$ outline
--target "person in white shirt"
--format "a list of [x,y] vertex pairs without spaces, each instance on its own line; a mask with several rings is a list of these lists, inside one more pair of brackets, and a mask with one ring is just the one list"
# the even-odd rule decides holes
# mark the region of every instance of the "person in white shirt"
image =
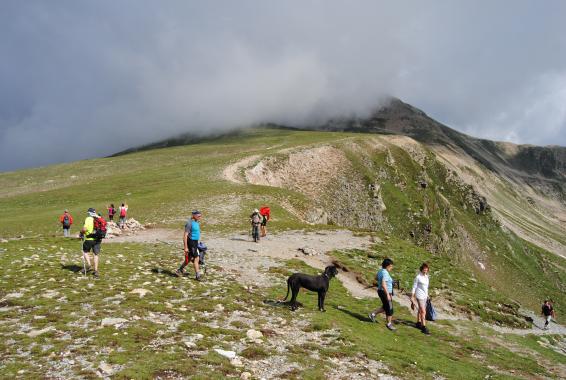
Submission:
[[420,267],[420,271],[415,278],[412,289],[411,302],[411,309],[414,310],[416,302],[418,309],[416,327],[420,329],[424,333],[428,335],[429,332],[426,326],[426,306],[428,298],[429,276],[428,278],[429,268],[428,263],[423,263]]

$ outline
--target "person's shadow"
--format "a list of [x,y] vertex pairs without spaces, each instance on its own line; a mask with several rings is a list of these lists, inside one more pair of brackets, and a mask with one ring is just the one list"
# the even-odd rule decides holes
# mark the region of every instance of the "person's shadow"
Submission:
[[[363,315],[338,306],[333,306],[336,310],[340,311],[352,317],[357,319],[362,322],[371,322],[371,320],[368,315]],[[394,319],[393,323],[407,326],[411,327],[415,327],[415,324],[413,322],[400,318],[394,318]]]
[[173,277],[177,277],[177,275],[175,273],[168,269],[157,268],[153,268],[152,270],[151,268],[151,272],[155,274],[162,274],[166,276]]
[[[268,299],[264,299],[263,302],[265,304],[274,307],[289,307],[290,305],[290,301],[283,301]],[[303,307],[303,304],[297,301],[297,307]]]
[[62,263],[61,267],[62,269],[70,271],[74,273],[76,273],[80,272],[83,268],[84,267],[75,264],[71,264],[63,265]]

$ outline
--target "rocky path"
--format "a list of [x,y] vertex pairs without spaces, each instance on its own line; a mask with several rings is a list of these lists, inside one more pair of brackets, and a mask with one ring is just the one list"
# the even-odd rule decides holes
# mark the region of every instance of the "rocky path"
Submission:
[[[350,231],[344,230],[318,232],[288,231],[275,235],[270,235],[259,243],[254,243],[247,234],[232,234],[228,235],[208,234],[204,237],[209,250],[208,261],[219,266],[225,270],[237,273],[236,279],[247,287],[262,286],[273,286],[275,279],[268,272],[268,268],[281,265],[281,260],[298,259],[313,267],[321,270],[332,263],[332,258],[327,254],[333,250],[362,249],[367,248],[375,242],[366,236],[354,236]],[[182,248],[181,239],[181,232],[167,229],[146,229],[133,234],[114,238],[109,242],[165,243]],[[516,329],[484,324],[498,332],[521,335],[533,334],[537,335],[554,334],[566,335],[566,327],[556,323],[551,323],[548,330],[543,330],[544,321],[541,317],[529,312],[534,321],[532,329]],[[354,274],[341,271],[337,278],[354,298],[378,298],[375,289],[367,288],[357,281]],[[461,315],[451,313],[438,307],[437,313],[440,320],[459,320],[468,318]],[[394,300],[402,306],[409,308],[410,302],[408,296],[398,296]],[[311,253],[306,255],[303,251]]]

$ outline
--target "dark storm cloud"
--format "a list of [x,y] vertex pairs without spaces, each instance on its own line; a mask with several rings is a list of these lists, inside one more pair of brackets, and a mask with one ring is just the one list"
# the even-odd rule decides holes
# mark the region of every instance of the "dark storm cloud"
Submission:
[[566,24],[562,20],[566,7],[563,1],[546,1],[543,6],[537,1],[437,1],[433,2],[327,1],[266,2],[262,1],[161,2],[123,1],[5,1],[0,2],[0,170],[99,156],[187,131],[209,131],[262,122],[297,123],[319,120],[340,114],[365,114],[385,95],[392,94],[417,106],[447,124],[473,135],[525,143],[566,145]]

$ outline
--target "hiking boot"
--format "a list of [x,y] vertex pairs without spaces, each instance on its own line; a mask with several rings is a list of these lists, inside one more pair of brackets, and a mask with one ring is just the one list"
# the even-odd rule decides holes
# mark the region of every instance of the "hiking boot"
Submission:
[[183,275],[183,271],[182,271],[179,269],[178,268],[175,272],[175,275],[178,277],[182,277]]
[[202,276],[200,275],[196,275],[195,278],[195,280],[200,282],[201,280],[202,282]]
[[93,275],[95,278],[99,278],[99,272],[98,271],[94,271]]
[[416,328],[422,330],[422,326],[421,322],[417,322],[415,325]]
[[369,313],[368,316],[371,321],[371,322],[375,323],[376,322],[375,317],[376,316],[372,313]]
[[430,335],[430,333],[427,327],[425,326],[424,325],[421,331],[424,333],[422,334],[429,335]]
[[386,327],[391,331],[396,331],[396,329],[393,325],[392,322],[391,324],[387,324]]

